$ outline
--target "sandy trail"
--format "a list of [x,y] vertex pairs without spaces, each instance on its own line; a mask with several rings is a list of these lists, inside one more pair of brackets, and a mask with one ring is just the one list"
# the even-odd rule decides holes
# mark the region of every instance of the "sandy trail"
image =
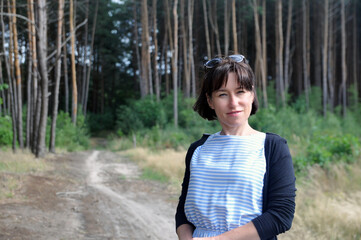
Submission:
[[92,151],[67,154],[61,155],[52,160],[55,170],[40,176],[30,175],[22,176],[24,184],[18,192],[19,197],[13,201],[0,202],[0,239],[84,239],[88,240],[95,239],[177,239],[174,229],[174,216],[177,196],[169,191],[167,186],[156,182],[143,180],[139,177],[141,173],[136,165],[118,154],[106,151]]

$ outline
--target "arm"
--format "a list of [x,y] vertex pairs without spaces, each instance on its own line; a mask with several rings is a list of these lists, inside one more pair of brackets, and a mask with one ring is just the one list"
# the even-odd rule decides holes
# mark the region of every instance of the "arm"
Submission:
[[264,184],[264,189],[263,196],[264,200],[263,209],[263,214],[252,220],[258,232],[261,239],[268,239],[273,237],[290,229],[292,224],[295,210],[295,190],[296,192],[295,183],[295,177],[292,160],[286,140],[274,134],[269,134],[268,137],[272,140],[266,141],[265,148],[265,152],[267,163],[267,167]]
[[193,238],[192,239],[193,230],[193,226],[192,226],[188,224],[183,224],[179,226],[176,231],[179,240],[192,240]]

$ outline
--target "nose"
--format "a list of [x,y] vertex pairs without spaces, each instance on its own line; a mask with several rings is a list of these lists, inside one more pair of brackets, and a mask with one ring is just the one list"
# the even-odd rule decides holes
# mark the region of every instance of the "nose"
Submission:
[[232,94],[231,94],[229,98],[229,106],[232,108],[236,106],[238,102],[238,100],[236,96]]

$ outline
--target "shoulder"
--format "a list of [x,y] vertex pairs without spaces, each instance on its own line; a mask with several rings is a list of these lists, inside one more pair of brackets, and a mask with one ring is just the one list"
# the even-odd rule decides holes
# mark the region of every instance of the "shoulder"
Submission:
[[266,133],[265,148],[265,153],[268,158],[281,158],[285,156],[286,156],[290,157],[290,153],[288,145],[286,139],[276,134],[272,133]]
[[286,139],[276,134],[272,133],[266,133],[265,145],[265,149],[270,150],[270,149],[281,148],[288,148],[287,141]]
[[197,147],[198,147],[204,144],[204,143],[208,138],[211,135],[209,134],[203,134],[201,138],[198,140],[192,143],[188,149],[186,159],[186,161],[190,161],[190,159],[193,154],[193,153]]
[[196,141],[191,144],[188,151],[190,150],[194,150],[193,151],[199,146],[203,145],[206,140],[207,140],[210,135],[211,134],[203,134],[201,138],[200,139]]

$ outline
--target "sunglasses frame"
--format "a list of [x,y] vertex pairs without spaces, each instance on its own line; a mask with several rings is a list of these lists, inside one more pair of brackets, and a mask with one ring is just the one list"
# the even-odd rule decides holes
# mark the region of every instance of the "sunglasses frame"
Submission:
[[236,55],[231,55],[224,58],[217,57],[212,59],[208,61],[204,64],[204,67],[208,69],[211,69],[217,66],[223,59],[227,59],[227,58],[232,60],[237,63],[244,61],[246,58],[242,55],[238,54]]

